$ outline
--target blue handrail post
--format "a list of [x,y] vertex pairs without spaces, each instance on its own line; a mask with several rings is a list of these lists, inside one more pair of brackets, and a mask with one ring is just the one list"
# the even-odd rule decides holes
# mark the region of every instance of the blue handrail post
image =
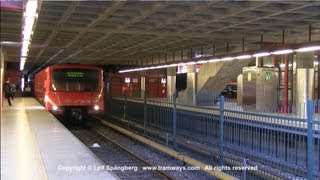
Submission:
[[314,111],[314,106],[313,101],[309,100],[308,99],[307,106],[307,129],[308,133],[307,146],[307,174],[308,180],[314,180],[314,148],[313,129]]
[[220,165],[223,166],[224,164],[224,153],[223,155],[224,149],[224,100],[225,100],[224,96],[221,95],[220,98],[220,129],[219,127],[220,131]]
[[176,133],[177,119],[176,104],[177,91],[175,91],[173,95],[173,138],[174,148],[177,149],[176,138]]
[[126,120],[126,110],[127,106],[126,108],[127,104],[127,91],[125,91],[124,101],[124,105],[123,110],[124,111],[123,114],[123,119]]
[[146,136],[146,132],[147,118],[147,99],[146,90],[144,93],[144,136]]

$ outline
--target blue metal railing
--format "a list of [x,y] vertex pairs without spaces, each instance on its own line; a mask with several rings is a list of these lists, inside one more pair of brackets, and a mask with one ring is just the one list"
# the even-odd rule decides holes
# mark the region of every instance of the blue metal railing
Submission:
[[[290,178],[305,178],[312,179],[313,177],[320,178],[320,120],[319,113],[320,101],[315,102],[309,101],[307,106],[308,116],[306,117],[292,113],[282,114],[276,109],[269,108],[272,111],[258,112],[242,111],[244,109],[225,107],[225,99],[221,96],[217,104],[220,106],[210,105],[209,102],[213,103],[213,99],[208,99],[202,98],[209,103],[206,104],[202,102],[203,107],[179,105],[175,96],[168,101],[166,98],[146,98],[127,99],[120,97],[110,99],[110,113],[122,116],[126,114],[127,120],[132,120],[142,125],[147,128],[151,128],[163,133],[172,137],[172,144],[176,147],[178,146],[176,142],[177,138],[181,137],[210,145],[214,151],[215,147],[219,153],[220,160],[219,164],[224,165],[225,153],[243,158],[241,164],[255,163],[262,167],[266,167],[280,175]],[[211,97],[217,98],[213,94]],[[248,175],[244,172],[244,176]]]

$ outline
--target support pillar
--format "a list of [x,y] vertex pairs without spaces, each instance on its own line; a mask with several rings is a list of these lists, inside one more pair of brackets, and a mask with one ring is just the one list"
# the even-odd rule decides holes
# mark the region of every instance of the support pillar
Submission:
[[283,98],[284,112],[287,113],[288,113],[288,56],[286,55],[284,55],[284,62],[285,66],[284,73],[284,91]]
[[[141,84],[140,82],[141,85],[140,90],[141,94],[140,92],[140,97],[143,99],[145,96],[146,90],[147,92],[146,87],[147,89],[146,84],[146,78],[147,74],[146,76],[146,71],[141,71],[140,74],[141,79],[140,80]],[[148,94],[147,95],[148,97]]]
[[257,67],[262,67],[263,65],[263,59],[258,57],[256,57],[256,64],[255,62],[256,66]]
[[0,57],[1,55],[0,60],[0,119],[2,119],[2,114],[3,98],[3,88],[4,78],[3,80],[4,76],[4,52],[2,48],[0,48]]
[[187,68],[187,87],[186,91],[187,95],[187,104],[190,105],[196,105],[196,100],[197,84],[196,69],[196,65],[188,65]]
[[296,77],[296,91],[295,95],[296,109],[296,113],[302,117],[307,117],[307,99],[312,100],[313,98],[314,84],[314,57],[313,52],[308,52],[306,53],[297,53],[296,64],[297,64]]
[[179,103],[187,105],[196,105],[196,100],[197,84],[196,69],[196,65],[188,65],[187,68],[187,88],[183,91],[181,91],[178,93],[178,97]]
[[237,80],[237,105],[243,105],[243,74],[239,74],[241,75],[238,75]]
[[171,68],[167,68],[167,98],[168,100],[172,100],[172,97],[174,93],[176,90],[176,67],[169,67]]

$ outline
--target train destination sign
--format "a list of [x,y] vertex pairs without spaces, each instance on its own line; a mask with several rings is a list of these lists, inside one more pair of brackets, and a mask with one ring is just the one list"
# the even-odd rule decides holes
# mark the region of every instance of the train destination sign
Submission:
[[66,73],[68,78],[83,78],[84,76],[84,72],[78,72],[80,71],[76,72],[73,72],[75,71],[69,72],[69,71]]

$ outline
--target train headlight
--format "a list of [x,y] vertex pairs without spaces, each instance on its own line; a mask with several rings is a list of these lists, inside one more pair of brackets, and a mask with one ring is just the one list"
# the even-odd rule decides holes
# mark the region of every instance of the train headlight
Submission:
[[55,111],[59,110],[58,109],[58,106],[54,105],[53,105],[52,109]]
[[99,106],[97,105],[95,105],[94,108],[94,110],[99,110]]

